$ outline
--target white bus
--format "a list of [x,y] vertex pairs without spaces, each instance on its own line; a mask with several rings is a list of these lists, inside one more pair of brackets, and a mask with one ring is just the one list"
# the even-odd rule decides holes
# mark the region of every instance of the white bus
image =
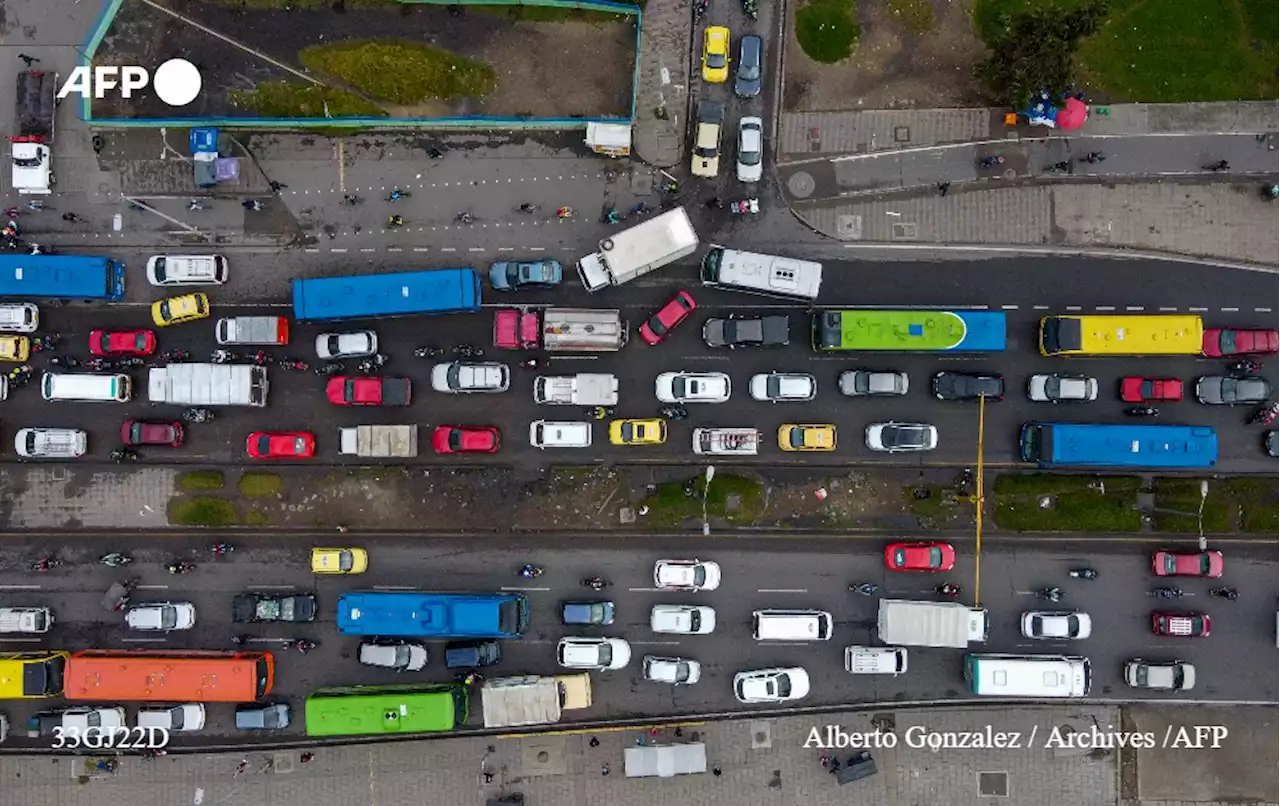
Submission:
[[822,263],[734,250],[714,244],[702,260],[701,281],[704,286],[724,288],[800,301],[815,301],[819,294],[822,276]]
[[1088,696],[1091,680],[1089,660],[1083,657],[998,654],[967,654],[964,659],[964,677],[972,693],[981,696],[996,696],[1038,698],[1067,698]]

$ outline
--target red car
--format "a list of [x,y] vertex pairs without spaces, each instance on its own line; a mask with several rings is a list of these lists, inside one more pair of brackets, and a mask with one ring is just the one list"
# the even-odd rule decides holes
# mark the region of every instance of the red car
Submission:
[[1180,379],[1155,378],[1131,376],[1122,378],[1121,385],[1121,398],[1123,402],[1140,403],[1152,401],[1182,401],[1184,385]]
[[921,542],[917,543],[893,543],[884,548],[884,562],[887,569],[895,571],[916,571],[939,572],[951,570],[955,561],[955,551],[951,545],[939,542]]
[[181,422],[173,421],[149,421],[128,419],[123,422],[120,431],[120,439],[125,446],[146,445],[163,445],[178,447],[182,445],[184,438],[184,428]]
[[1280,334],[1276,330],[1215,328],[1204,330],[1201,350],[1205,356],[1214,357],[1241,355],[1264,355],[1275,354],[1280,348]]
[[646,344],[655,345],[663,341],[672,329],[691,314],[697,307],[695,301],[688,292],[681,290],[670,301],[638,327],[640,336]]
[[249,456],[256,459],[311,458],[315,452],[315,439],[313,433],[300,432],[254,432],[249,435],[246,446]]
[[148,356],[156,351],[156,338],[154,333],[148,330],[116,331],[94,330],[89,334],[89,349],[92,355],[101,357],[110,356]]
[[1152,612],[1152,632],[1158,636],[1181,637],[1207,637],[1211,630],[1211,623],[1209,615],[1197,613],[1184,613],[1162,612]]
[[330,403],[343,406],[408,406],[411,400],[411,383],[408,378],[396,377],[373,377],[340,376],[328,380],[326,394]]
[[496,453],[500,446],[500,430],[492,426],[437,426],[433,433],[433,447],[438,454],[472,453]]
[[1182,576],[1215,578],[1222,576],[1224,569],[1224,559],[1222,553],[1215,550],[1180,552],[1161,550],[1152,553],[1152,572],[1158,576]]

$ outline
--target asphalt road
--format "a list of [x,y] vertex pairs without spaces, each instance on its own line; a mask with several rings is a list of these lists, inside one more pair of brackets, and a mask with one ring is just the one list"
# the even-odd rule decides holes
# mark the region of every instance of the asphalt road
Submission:
[[[50,536],[9,542],[0,553],[0,603],[53,606],[59,623],[44,641],[0,637],[0,652],[50,648],[232,648],[231,635],[251,631],[269,649],[279,638],[308,637],[321,645],[307,656],[279,651],[276,694],[299,707],[307,692],[324,685],[448,679],[438,642],[430,646],[432,661],[422,674],[401,674],[359,666],[354,658],[359,639],[337,636],[333,624],[338,593],[379,588],[524,591],[532,601],[532,628],[523,640],[504,643],[504,659],[489,674],[555,673],[554,644],[568,634],[602,634],[629,639],[635,658],[626,670],[594,674],[596,704],[578,718],[585,721],[741,711],[729,688],[732,675],[745,669],[798,664],[810,671],[814,690],[801,706],[964,697],[960,650],[909,648],[909,672],[901,677],[850,676],[842,670],[843,646],[875,643],[876,600],[848,593],[851,582],[874,581],[888,597],[932,599],[932,589],[943,580],[962,584],[968,602],[974,589],[974,553],[968,540],[954,540],[960,558],[954,571],[943,575],[888,573],[881,564],[882,538],[713,538],[690,547],[687,538],[646,538],[645,548],[603,548],[564,541],[532,545],[490,541],[482,554],[464,542],[408,536],[381,538],[371,551],[371,571],[359,578],[314,578],[308,570],[309,539],[278,541],[270,547],[241,544],[234,554],[214,562],[195,540],[144,538],[130,542]],[[991,613],[991,641],[982,649],[998,652],[1083,654],[1093,661],[1093,698],[1151,697],[1123,686],[1122,664],[1133,657],[1188,660],[1199,667],[1194,698],[1219,701],[1275,699],[1274,612],[1278,585],[1273,545],[1226,545],[1227,572],[1222,581],[1242,591],[1236,603],[1206,597],[1210,583],[1187,579],[1179,583],[1191,596],[1166,609],[1206,611],[1213,617],[1212,635],[1204,639],[1165,639],[1149,633],[1149,616],[1157,601],[1148,597],[1150,544],[1124,539],[1074,544],[1013,541],[986,546],[982,564],[981,602]],[[111,581],[125,574],[95,565],[100,551],[129,550],[136,560],[128,570],[142,580],[133,602],[192,601],[198,609],[197,628],[160,637],[126,632],[120,616],[102,612],[98,601]],[[321,615],[314,625],[260,625],[250,630],[230,623],[230,599],[244,589],[277,593],[297,589],[317,592]],[[1094,637],[1075,643],[1037,642],[1019,637],[1018,615],[1041,604],[1033,591],[1053,583],[1068,592],[1059,608],[1085,610],[1094,618]],[[833,613],[838,625],[829,643],[761,645],[751,638],[750,612],[769,607],[825,609]],[[716,592],[678,594],[652,590],[652,562],[664,556],[696,556],[720,562],[725,580]],[[654,635],[648,628],[649,608],[658,602],[707,604],[717,609],[718,626],[711,636]],[[644,682],[638,672],[644,654],[683,655],[704,663],[704,679],[694,686],[675,688]],[[559,625],[559,602],[607,597],[617,604],[618,619],[610,628],[566,628]],[[53,550],[69,564],[46,574],[23,572],[21,563]],[[199,562],[198,570],[178,580],[162,571],[178,552]],[[4,702],[4,708],[17,724],[49,702]],[[227,732],[232,706],[212,705],[210,733]],[[1067,579],[1066,570],[1088,564],[1101,572],[1096,583]],[[613,584],[601,595],[578,586],[581,577],[601,574]],[[540,563],[548,572],[535,581],[524,581],[513,573],[524,562]]]
[[[189,428],[189,444],[180,449],[148,448],[146,461],[242,462],[246,434],[259,429],[309,429],[317,432],[319,461],[337,462],[337,427],[365,423],[494,424],[505,434],[503,451],[471,462],[540,466],[552,463],[689,461],[691,430],[698,426],[755,426],[766,435],[758,463],[819,462],[971,465],[975,458],[978,425],[975,405],[935,401],[928,386],[932,374],[943,369],[1003,373],[1009,386],[1005,401],[988,406],[985,457],[993,465],[1015,463],[1018,428],[1032,418],[1116,423],[1128,420],[1118,399],[1118,378],[1130,374],[1166,375],[1186,379],[1224,371],[1226,362],[1189,358],[1050,359],[1039,356],[1034,346],[1038,319],[1048,311],[1202,310],[1208,325],[1275,326],[1274,301],[1275,277],[1253,272],[1231,272],[1225,283],[1219,269],[1066,261],[1045,268],[1018,263],[891,265],[872,272],[863,264],[829,264],[822,305],[927,306],[942,303],[1007,310],[1010,349],[1004,354],[958,356],[894,354],[816,355],[809,348],[809,316],[802,307],[741,294],[698,288],[691,268],[670,269],[623,288],[588,297],[572,278],[555,291],[486,296],[495,308],[499,303],[621,307],[633,327],[680,287],[692,288],[701,309],[657,348],[634,339],[622,352],[594,357],[554,357],[543,373],[612,372],[622,380],[618,417],[656,417],[660,407],[653,394],[654,377],[667,370],[722,371],[732,376],[733,398],[724,404],[690,406],[690,420],[673,425],[668,443],[660,447],[612,447],[605,426],[597,424],[592,450],[537,452],[527,442],[528,423],[535,419],[580,419],[585,413],[578,407],[534,406],[530,392],[535,371],[515,368],[511,391],[500,395],[452,396],[431,392],[428,381],[431,362],[411,358],[414,345],[490,344],[493,313],[372,323],[392,359],[386,374],[405,374],[415,382],[414,404],[406,409],[344,409],[324,401],[324,378],[272,369],[271,400],[267,409],[226,409],[215,423]],[[179,409],[145,403],[145,372],[135,371],[140,399],[123,406],[42,402],[34,386],[14,392],[5,404],[7,426],[77,426],[90,431],[91,456],[102,459],[116,443],[118,423],[126,417],[174,418]],[[1261,472],[1275,469],[1262,450],[1262,429],[1243,425],[1251,410],[1204,406],[1192,401],[1165,405],[1159,422],[1214,425],[1222,434],[1220,470]],[[711,351],[701,343],[701,324],[708,316],[781,310],[791,313],[792,345],[776,350]],[[149,327],[149,312],[141,305],[62,307],[43,305],[45,328],[65,334],[62,352],[83,357],[89,329]],[[861,431],[868,423],[893,419],[931,422],[940,428],[940,448],[927,454],[875,454],[864,447]],[[1100,380],[1102,398],[1093,404],[1033,404],[1024,395],[1030,374],[1055,371],[1091,374]],[[819,380],[819,397],[811,403],[766,404],[750,400],[746,387],[751,374],[773,370],[812,372]],[[912,390],[903,398],[855,400],[839,395],[835,381],[840,372],[851,367],[908,371]],[[785,454],[776,448],[775,429],[786,422],[836,423],[840,433],[838,451],[824,456]],[[160,329],[160,349],[185,348],[203,358],[214,348],[212,320]],[[307,324],[294,326],[292,347],[270,351],[314,360],[313,335],[333,327]],[[261,313],[276,309],[219,306],[219,289],[211,290],[215,316]],[[489,349],[487,357],[514,362],[526,356]],[[1068,270],[1075,279],[1069,288],[1054,279]],[[459,462],[426,454],[419,463]],[[867,283],[837,281],[846,274],[869,278]],[[1263,373],[1275,379],[1275,361],[1268,361]]]

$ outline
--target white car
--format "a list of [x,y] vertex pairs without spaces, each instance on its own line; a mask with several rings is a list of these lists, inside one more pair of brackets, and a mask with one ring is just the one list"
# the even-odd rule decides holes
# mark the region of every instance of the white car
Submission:
[[186,630],[194,627],[196,620],[196,610],[194,604],[187,602],[165,602],[139,605],[129,608],[126,614],[126,624],[131,629],[143,631],[163,631]]
[[875,451],[892,453],[903,452],[921,452],[935,449],[938,442],[937,428],[933,425],[920,423],[901,423],[892,422],[874,423],[867,426],[865,430],[865,443],[868,448]]
[[758,182],[762,177],[763,153],[763,122],[760,117],[744,116],[739,121],[737,168],[737,179],[742,182]]
[[565,637],[560,640],[557,646],[557,661],[563,668],[604,671],[622,669],[629,663],[631,656],[630,646],[625,639],[597,637]]
[[206,713],[204,705],[200,703],[186,703],[170,706],[143,706],[138,711],[137,728],[161,728],[168,731],[198,731],[204,727],[206,720]]
[[801,699],[809,694],[810,686],[809,677],[805,669],[798,667],[788,667],[739,672],[734,678],[733,684],[735,697],[742,703],[769,703]]
[[651,615],[651,629],[656,633],[683,634],[689,635],[708,634],[713,633],[716,623],[716,615],[713,608],[705,606],[660,604],[652,606]]
[[1028,382],[1028,397],[1034,402],[1093,401],[1098,398],[1098,382],[1094,377],[1053,374],[1051,375],[1032,375]]
[[76,707],[64,710],[60,714],[62,727],[69,732],[74,731],[84,735],[92,728],[115,729],[124,727],[126,715],[124,708],[119,706],[98,706],[94,707]]
[[750,395],[754,400],[774,402],[795,401],[808,401],[815,398],[817,387],[816,379],[812,374],[772,372],[753,375],[748,386]]
[[693,560],[660,560],[655,563],[654,572],[654,584],[658,589],[689,591],[715,590],[721,582],[721,569],[716,562]]
[[1083,640],[1091,635],[1091,618],[1087,613],[1070,611],[1029,611],[1023,613],[1021,619],[1021,629],[1023,637],[1045,640]]
[[646,681],[664,683],[675,685],[690,685],[699,681],[701,672],[700,665],[696,660],[672,657],[645,656],[642,663],[642,676]]
[[655,395],[661,403],[721,403],[729,400],[731,393],[731,381],[727,374],[719,372],[662,372],[655,380]]
[[496,362],[451,362],[434,365],[431,375],[431,387],[438,392],[455,394],[470,393],[497,393],[506,391],[509,387],[510,375],[508,367],[504,364]]
[[324,333],[316,336],[315,347],[318,357],[323,360],[330,360],[365,357],[375,355],[378,350],[378,339],[376,333],[370,330]]
[[1193,688],[1196,680],[1195,669],[1193,665],[1182,661],[1150,662],[1135,658],[1126,664],[1124,673],[1125,681],[1130,687],[1144,689],[1185,691]]

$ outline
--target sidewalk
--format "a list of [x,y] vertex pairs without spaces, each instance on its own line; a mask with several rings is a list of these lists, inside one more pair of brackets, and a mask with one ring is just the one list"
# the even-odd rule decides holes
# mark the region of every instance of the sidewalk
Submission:
[[685,0],[653,0],[644,7],[641,31],[642,48],[636,86],[633,138],[634,153],[647,163],[660,168],[670,168],[683,162],[685,150],[684,134],[690,98],[690,80],[689,69],[693,30],[691,5]]

